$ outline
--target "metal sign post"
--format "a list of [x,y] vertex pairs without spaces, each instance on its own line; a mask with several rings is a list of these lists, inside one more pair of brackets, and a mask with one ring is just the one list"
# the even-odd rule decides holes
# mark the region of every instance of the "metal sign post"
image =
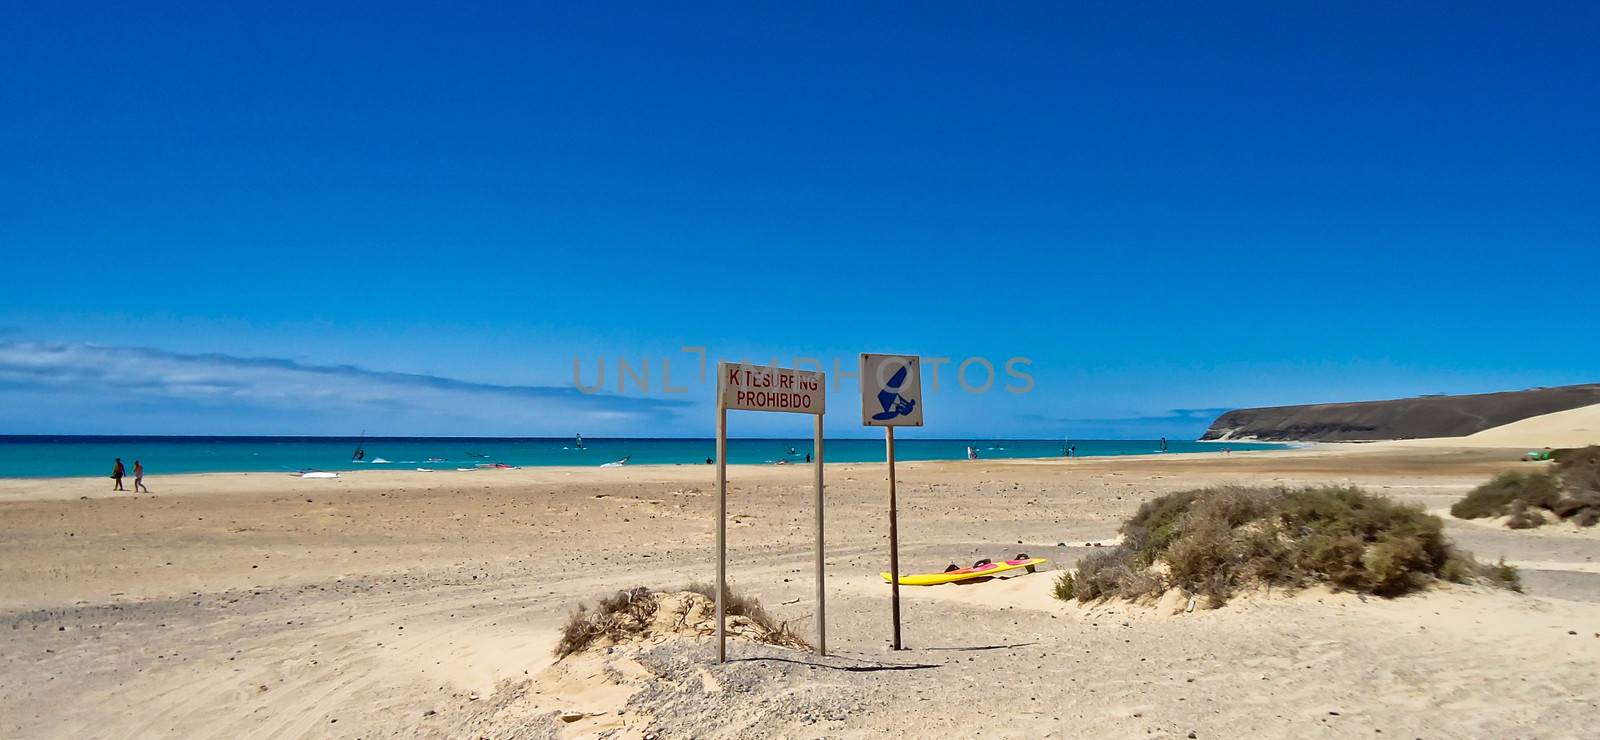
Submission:
[[888,478],[891,606],[893,625],[893,650],[902,650],[899,587],[898,544],[894,426],[923,426],[923,410],[919,358],[915,356],[885,355],[862,353],[859,378],[862,391],[862,416],[864,426],[881,426],[885,428]]
[[824,474],[823,470],[825,394],[826,378],[824,373],[783,368],[722,362],[718,364],[716,467],[718,493],[716,534],[717,566],[715,608],[719,663],[726,662],[725,593],[727,589],[726,567],[727,453],[727,411],[732,410],[769,411],[810,414],[814,416],[814,463],[816,549],[817,645],[818,655],[826,655],[825,566],[824,537]]

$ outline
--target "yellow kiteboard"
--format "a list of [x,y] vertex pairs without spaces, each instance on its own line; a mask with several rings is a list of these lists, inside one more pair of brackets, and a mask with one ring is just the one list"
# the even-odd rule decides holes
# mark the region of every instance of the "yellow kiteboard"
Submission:
[[[1043,558],[1023,558],[998,562],[992,562],[965,568],[961,568],[941,573],[902,575],[898,584],[905,585],[926,586],[957,582],[977,578],[988,577],[1001,573],[1018,569],[1024,569],[1028,572],[1034,572],[1037,565],[1047,561]],[[891,582],[891,573],[881,572],[881,577],[887,582]]]

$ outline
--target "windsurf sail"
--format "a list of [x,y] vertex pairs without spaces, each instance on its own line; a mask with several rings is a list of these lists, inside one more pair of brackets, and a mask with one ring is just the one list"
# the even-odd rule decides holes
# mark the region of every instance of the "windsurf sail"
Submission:
[[364,443],[365,431],[364,428],[358,441],[358,445],[352,456],[352,461],[360,461],[365,459]]
[[575,434],[575,448],[579,450],[585,449],[583,441],[581,434]]

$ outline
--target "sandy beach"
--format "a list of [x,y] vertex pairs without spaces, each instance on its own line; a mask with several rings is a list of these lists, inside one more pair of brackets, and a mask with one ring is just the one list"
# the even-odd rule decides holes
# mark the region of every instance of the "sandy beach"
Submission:
[[1600,136],[1600,4],[1146,3],[605,5],[585,3],[33,3],[8,4],[0,53],[0,245],[0,740],[300,740],[1198,738],[1600,739],[1600,343],[1582,339],[1600,319]]
[[[554,468],[468,473],[361,472],[326,481],[267,474],[181,476],[149,481],[155,495],[111,494],[100,479],[0,480],[1,734],[11,737],[229,736],[236,737],[780,735],[1219,736],[1581,736],[1593,731],[1600,656],[1600,532],[1563,525],[1522,532],[1448,518],[1448,504],[1496,471],[1524,466],[1510,450],[1321,445],[1296,451],[1008,462],[917,463],[900,466],[902,563],[908,572],[1024,551],[1067,567],[1115,533],[1140,502],[1169,491],[1221,483],[1361,485],[1442,514],[1455,541],[1484,558],[1522,566],[1527,594],[1457,586],[1392,600],[1316,591],[1252,596],[1218,610],[1172,615],[1144,607],[1070,605],[1050,599],[1046,572],[970,585],[904,589],[906,651],[889,651],[885,499],[882,465],[828,466],[829,658],[734,641],[728,666],[715,665],[712,639],[668,641],[604,665],[587,656],[552,666],[557,627],[576,604],[631,585],[669,588],[712,578],[714,483],[710,467]],[[813,632],[809,469],[737,465],[731,469],[730,578],[805,635]]]

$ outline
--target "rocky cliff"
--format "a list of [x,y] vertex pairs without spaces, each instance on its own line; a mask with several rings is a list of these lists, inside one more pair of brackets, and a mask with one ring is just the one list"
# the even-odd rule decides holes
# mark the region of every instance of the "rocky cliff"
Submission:
[[1534,416],[1600,403],[1600,383],[1483,394],[1452,396],[1430,396],[1392,400],[1238,409],[1217,417],[1201,440],[1250,439],[1277,441],[1359,441],[1462,436]]

